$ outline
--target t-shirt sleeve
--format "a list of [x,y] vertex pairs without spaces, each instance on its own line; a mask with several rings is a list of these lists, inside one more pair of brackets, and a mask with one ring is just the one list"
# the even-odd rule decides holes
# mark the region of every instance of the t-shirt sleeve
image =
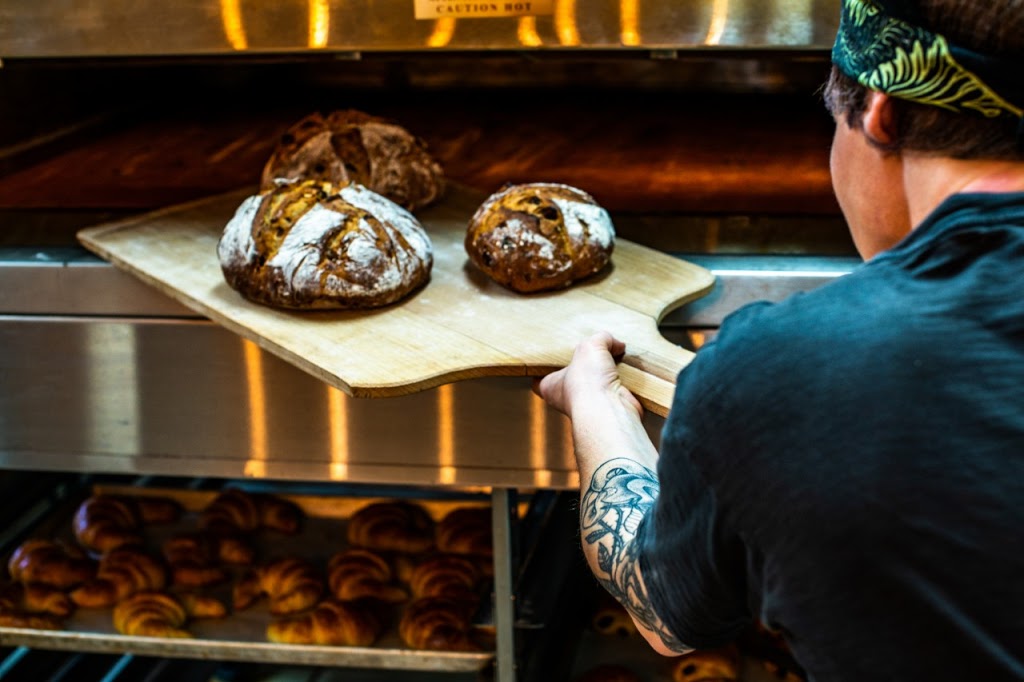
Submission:
[[703,443],[701,409],[690,402],[714,371],[714,350],[708,347],[680,374],[673,411],[664,429],[658,468],[660,495],[638,529],[641,571],[654,609],[662,621],[683,644],[700,649],[722,646],[735,639],[751,622],[747,594],[748,549],[739,535],[731,529],[713,491],[706,483],[692,456],[692,450]]

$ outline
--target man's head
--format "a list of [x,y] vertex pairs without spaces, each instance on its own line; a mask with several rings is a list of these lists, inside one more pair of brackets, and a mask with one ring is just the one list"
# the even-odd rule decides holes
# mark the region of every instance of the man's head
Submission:
[[867,258],[895,244],[912,229],[908,194],[916,189],[908,181],[904,161],[909,157],[1024,163],[1024,91],[1018,65],[1024,63],[1024,0],[843,0],[844,16],[833,57],[835,65],[825,91],[826,104],[836,120],[837,130],[832,152],[832,171],[835,190],[859,251]]
[[[1007,113],[994,117],[988,117],[979,113],[951,111],[942,107],[920,103],[896,96],[892,101],[893,140],[884,146],[890,151],[911,151],[936,154],[962,159],[992,159],[1024,161],[1024,148],[1018,136],[1022,119]],[[1024,0],[905,0],[902,4],[913,9],[924,28],[943,36],[951,43],[995,59],[1024,66]],[[831,113],[851,126],[858,127],[868,102],[869,89],[834,65],[825,90],[825,102]],[[1011,76],[1020,80],[1020,70]]]

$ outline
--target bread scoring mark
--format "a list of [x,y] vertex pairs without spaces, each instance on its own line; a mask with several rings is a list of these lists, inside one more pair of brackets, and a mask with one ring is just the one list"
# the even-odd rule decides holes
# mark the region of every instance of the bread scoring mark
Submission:
[[255,243],[252,233],[252,226],[254,218],[261,204],[262,196],[256,195],[245,199],[236,211],[234,215],[227,225],[218,244],[218,258],[222,264],[228,264],[233,267],[242,267],[244,263],[255,257]]

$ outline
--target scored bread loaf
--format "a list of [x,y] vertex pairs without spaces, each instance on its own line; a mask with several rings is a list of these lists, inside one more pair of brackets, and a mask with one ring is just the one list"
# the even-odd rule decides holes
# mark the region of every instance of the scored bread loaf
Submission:
[[444,183],[441,167],[431,156],[423,142],[395,123],[354,110],[334,111],[326,117],[318,113],[311,114],[294,125],[285,133],[262,171],[261,190],[270,190],[279,183],[309,180],[322,180],[337,184],[356,183],[367,187],[411,211],[433,202],[442,194]]
[[393,582],[394,576],[390,566],[382,557],[368,550],[357,548],[350,548],[334,554],[328,562],[327,582],[330,593],[336,598],[342,601],[349,601],[361,599],[370,599],[388,603],[398,603],[406,601],[409,595],[403,588]]
[[400,500],[373,503],[357,511],[348,522],[347,531],[347,539],[351,545],[379,551],[388,551],[418,553],[431,549],[434,544],[434,521],[424,508],[414,503]]
[[267,628],[267,638],[272,642],[294,644],[310,644],[334,646],[371,646],[377,638],[381,629],[381,624],[377,616],[362,604],[329,599],[319,604],[309,612],[276,620],[270,623]]
[[342,309],[375,308],[395,303],[427,283],[433,263],[432,243],[419,222],[407,210],[358,184],[338,185],[314,180],[276,187],[244,201],[226,227],[218,245],[218,255],[225,281],[245,298],[261,304],[290,309]]
[[517,292],[528,293],[564,288],[601,270],[609,263],[614,246],[615,230],[610,216],[590,195],[574,187],[551,183],[532,183],[521,185],[509,185],[489,197],[471,218],[465,238],[465,249],[472,262],[494,281]]

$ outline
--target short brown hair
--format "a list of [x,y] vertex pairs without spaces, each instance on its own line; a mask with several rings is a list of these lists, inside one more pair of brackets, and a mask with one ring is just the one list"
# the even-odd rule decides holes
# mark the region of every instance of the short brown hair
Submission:
[[[894,151],[915,151],[965,159],[1024,160],[1024,153],[1019,135],[1024,134],[1024,124],[1020,118],[1004,115],[993,118],[967,113],[957,113],[934,106],[893,98],[896,126],[894,141],[885,148]],[[922,18],[925,27],[946,37],[950,42],[988,55],[1010,60],[1019,59],[1024,63],[1024,0],[917,0],[913,3]],[[826,105],[833,115],[844,118],[850,126],[859,126],[867,101],[868,89],[834,67],[824,91]]]

